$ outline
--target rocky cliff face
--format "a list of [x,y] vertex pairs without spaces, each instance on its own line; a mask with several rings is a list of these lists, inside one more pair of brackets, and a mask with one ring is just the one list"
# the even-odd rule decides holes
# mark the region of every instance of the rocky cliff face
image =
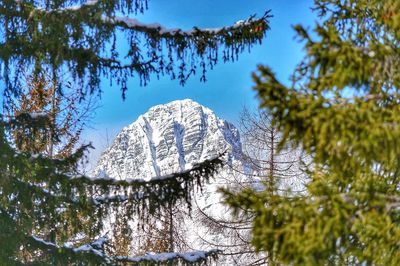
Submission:
[[122,130],[111,145],[102,155],[95,170],[95,175],[106,175],[112,178],[121,179],[132,179],[139,178],[147,180],[151,178],[192,168],[194,164],[219,155],[225,152],[226,159],[229,164],[240,164],[241,144],[238,130],[231,124],[219,118],[209,109],[191,100],[186,99],[175,101],[162,105],[157,105],[141,116],[133,123]]
[[[199,250],[208,250],[216,247],[211,243],[220,244],[224,247],[233,246],[232,253],[236,252],[236,244],[238,232],[220,226],[209,221],[231,221],[231,212],[221,201],[221,194],[217,191],[220,186],[233,188],[244,180],[246,185],[251,181],[248,177],[242,174],[250,169],[245,162],[241,160],[242,146],[238,130],[231,124],[215,115],[213,111],[191,100],[179,100],[166,104],[153,107],[130,125],[124,128],[117,136],[110,147],[102,155],[95,170],[95,175],[101,177],[109,177],[119,179],[131,179],[138,178],[148,180],[154,177],[160,176],[189,169],[195,164],[223,153],[227,164],[210,183],[204,185],[201,193],[194,193],[193,198],[191,215],[187,215],[187,210],[179,206],[174,207],[174,228],[178,228],[177,251],[184,252],[194,249]],[[239,255],[239,257],[224,257],[218,260],[218,265],[245,265],[246,260]],[[134,250],[140,250],[140,240],[144,235],[135,224],[132,228],[133,240],[132,245]],[[249,234],[248,229],[240,230],[240,237],[247,239]]]

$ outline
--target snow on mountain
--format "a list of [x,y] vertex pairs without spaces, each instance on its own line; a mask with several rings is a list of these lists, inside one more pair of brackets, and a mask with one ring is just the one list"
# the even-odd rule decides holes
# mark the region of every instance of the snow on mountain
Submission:
[[[186,252],[193,250],[207,250],[218,247],[209,243],[230,244],[234,243],[234,235],[230,232],[211,229],[207,224],[209,223],[201,213],[208,215],[218,221],[232,218],[230,211],[221,201],[221,195],[218,191],[219,186],[233,187],[244,180],[249,181],[242,173],[249,169],[246,163],[241,160],[242,146],[238,130],[230,123],[216,116],[213,111],[191,100],[187,99],[174,101],[166,104],[154,106],[118,134],[112,144],[101,156],[95,169],[95,176],[107,177],[119,179],[133,179],[137,178],[148,180],[154,177],[161,176],[189,169],[195,164],[217,156],[224,153],[226,164],[209,184],[205,184],[201,194],[195,193],[192,205],[195,207],[191,215],[180,213],[174,222],[181,229],[180,241],[184,240],[186,248],[175,251]],[[235,262],[230,257],[217,260],[220,265],[233,265],[241,260],[235,257]],[[137,226],[132,226],[134,234],[141,235],[137,230]],[[245,235],[248,230],[242,230]],[[134,247],[138,243],[133,243]]]
[[226,159],[229,165],[240,164],[241,144],[238,130],[230,123],[217,117],[213,111],[189,99],[172,101],[166,104],[154,106],[119,133],[110,147],[102,154],[94,171],[96,176],[106,175],[112,178],[121,179],[131,179],[140,178],[146,180],[159,176],[189,169],[195,164],[214,157],[225,152]]

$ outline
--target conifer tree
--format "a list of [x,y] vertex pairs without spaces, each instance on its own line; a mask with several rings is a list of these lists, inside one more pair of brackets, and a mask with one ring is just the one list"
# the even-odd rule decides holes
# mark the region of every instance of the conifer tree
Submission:
[[400,57],[399,47],[400,39],[400,2],[396,0],[380,1],[315,0],[315,10],[323,21],[315,26],[313,35],[301,25],[295,26],[297,34],[305,44],[306,55],[296,69],[289,84],[280,82],[270,68],[259,65],[258,72],[254,74],[255,86],[262,107],[269,110],[273,118],[273,122],[283,134],[282,147],[288,140],[302,146],[314,159],[309,171],[311,179],[305,195],[286,196],[263,191],[245,190],[237,194],[225,191],[228,203],[238,211],[241,207],[256,213],[252,231],[252,242],[257,250],[267,252],[275,262],[292,265],[400,265],[400,212],[399,153],[400,125],[399,121]]
[[[41,73],[35,76],[30,76],[26,77],[26,87],[17,98],[7,101],[12,106],[6,106],[7,114],[8,119],[21,116],[27,115],[35,117],[47,117],[47,121],[46,126],[40,127],[33,127],[28,124],[22,123],[16,124],[8,130],[17,151],[29,153],[35,156],[40,155],[49,158],[56,158],[58,159],[67,158],[72,155],[75,148],[77,148],[80,135],[88,117],[88,112],[95,108],[93,104],[93,98],[89,97],[87,101],[83,101],[78,95],[65,95],[59,87],[57,81],[51,81],[45,73]],[[52,235],[53,241],[58,241],[54,232],[55,225],[50,221],[46,225],[39,229],[33,229],[31,233],[37,236],[42,235]],[[25,250],[21,250],[21,256],[25,257],[27,261],[31,260],[34,256]],[[74,244],[85,243],[85,238],[81,237],[77,239],[71,239]],[[74,230],[71,228],[65,228],[65,236],[68,236],[68,230],[72,230],[70,237],[74,237]],[[90,221],[81,222],[85,224],[90,227]]]
[[64,90],[59,86],[59,82],[54,80],[50,80],[48,73],[43,72],[36,75],[31,75],[25,78],[26,88],[16,97],[7,99],[5,109],[8,117],[16,117],[20,115],[27,114],[35,116],[47,116],[50,122],[48,127],[35,132],[30,131],[29,128],[21,128],[18,130],[12,130],[11,134],[18,150],[24,152],[29,152],[33,154],[40,154],[52,158],[64,158],[70,156],[77,146],[82,130],[90,117],[90,113],[97,107],[93,97],[88,96],[86,100],[71,92],[73,89],[71,84]]
[[[46,71],[50,74],[50,80],[59,82],[60,88],[68,88],[61,76],[67,74],[79,85],[75,93],[83,98],[92,93],[101,93],[100,80],[106,78],[120,86],[124,98],[128,78],[136,77],[143,86],[147,84],[152,76],[168,75],[183,84],[189,76],[199,71],[204,82],[207,68],[211,68],[219,61],[235,61],[240,53],[260,42],[268,29],[268,13],[257,19],[253,17],[229,27],[207,30],[195,28],[188,31],[167,29],[158,24],[144,24],[133,18],[136,13],[146,11],[148,0],[63,0],[51,1],[19,0],[0,0],[0,54],[1,80],[4,85],[4,100],[20,96],[26,86],[23,77],[27,73],[35,77]],[[216,251],[193,253],[173,253],[163,256],[145,256],[134,258],[123,256],[114,257],[107,254],[107,240],[99,234],[103,233],[102,219],[115,212],[123,204],[126,217],[137,216],[144,220],[146,215],[154,213],[181,200],[190,205],[192,189],[206,181],[214,174],[222,162],[218,157],[194,166],[191,170],[146,181],[140,179],[115,181],[105,177],[94,179],[79,174],[77,163],[82,157],[87,147],[82,147],[65,157],[58,159],[32,153],[28,146],[18,151],[16,145],[21,137],[12,142],[11,131],[42,132],[54,125],[50,116],[24,112],[7,120],[0,118],[0,265],[34,264],[39,265],[105,265],[165,262],[177,261],[183,263],[200,263],[215,255]],[[73,244],[83,236],[94,241],[83,245]],[[121,51],[118,46],[124,41],[129,51]],[[55,131],[51,138],[57,139],[60,135]],[[21,249],[31,256],[21,256]],[[51,230],[44,230],[50,226]]]
[[[125,212],[121,215],[128,219],[139,217],[145,221],[146,215],[153,213],[180,199],[190,202],[192,188],[206,182],[215,172],[221,162],[218,158],[206,161],[188,171],[167,176],[146,182],[140,179],[115,181],[105,178],[92,179],[79,174],[78,163],[86,147],[79,148],[76,152],[64,159],[53,159],[45,156],[16,151],[10,143],[7,133],[9,126],[37,127],[43,128],[49,123],[46,117],[32,117],[28,115],[20,115],[14,120],[1,123],[0,147],[2,159],[0,163],[0,223],[1,227],[0,234],[0,265],[18,265],[22,263],[48,265],[103,265],[133,262],[154,263],[154,257],[143,257],[135,259],[121,256],[117,258],[109,255],[106,248],[107,239],[100,234],[104,231],[103,219],[120,210],[119,206],[123,205]],[[217,254],[213,251],[208,253],[194,254],[171,254],[163,259],[187,262],[196,262],[206,261],[207,257]],[[90,243],[76,245],[81,238],[92,239]]]

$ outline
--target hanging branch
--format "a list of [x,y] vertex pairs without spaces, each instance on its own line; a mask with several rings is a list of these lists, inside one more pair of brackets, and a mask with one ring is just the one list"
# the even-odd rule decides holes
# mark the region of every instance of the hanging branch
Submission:
[[[159,265],[163,263],[172,263],[182,265],[205,265],[212,260],[216,259],[220,251],[215,249],[207,251],[197,251],[181,253],[175,252],[168,253],[148,254],[143,256],[131,257],[121,256],[111,257],[104,253],[104,247],[108,241],[107,237],[101,237],[92,243],[83,245],[75,248],[66,246],[59,246],[53,243],[44,240],[38,237],[32,236],[28,238],[28,240],[32,246],[39,246],[43,249],[45,249],[54,256],[53,260],[57,261],[58,254],[70,253],[75,262],[88,262],[92,263],[96,261],[102,265],[155,265],[155,264]],[[65,263],[65,260],[61,261]]]
[[[4,36],[0,41],[0,65],[2,69],[12,69],[22,65],[36,73],[46,67],[54,70],[54,75],[60,75],[61,71],[68,71],[76,80],[87,83],[81,92],[93,92],[99,90],[101,76],[116,82],[121,88],[124,96],[127,89],[127,81],[129,77],[138,77],[141,85],[147,85],[152,75],[167,75],[177,80],[183,85],[189,76],[200,72],[202,81],[206,80],[207,68],[211,69],[221,58],[224,62],[237,60],[239,54],[261,42],[269,28],[268,20],[271,16],[268,11],[260,18],[250,17],[231,26],[212,29],[200,29],[196,27],[188,31],[177,29],[168,29],[157,23],[145,24],[133,18],[131,14],[144,11],[148,1],[134,1],[95,0],[73,5],[66,1],[60,1],[44,4],[22,1],[0,1],[0,21],[3,26],[0,30]],[[21,85],[19,71],[4,71],[3,78],[10,93],[16,93]],[[121,50],[122,44],[129,48],[126,52]],[[123,39],[119,33],[126,34]],[[118,17],[114,14],[124,14]]]
[[[0,239],[7,239],[16,233],[5,234],[10,230],[17,229],[20,239],[27,235],[37,234],[34,239],[29,237],[30,241],[20,240],[14,248],[14,252],[18,250],[35,252],[37,248],[43,254],[34,259],[43,259],[42,255],[51,261],[56,260],[60,257],[60,261],[64,262],[70,259],[78,260],[82,256],[75,257],[73,253],[60,250],[56,243],[62,243],[83,233],[86,239],[91,239],[100,234],[103,228],[102,220],[121,206],[124,206],[124,216],[129,217],[136,215],[144,222],[149,215],[182,199],[186,202],[189,208],[194,189],[201,189],[204,182],[208,182],[223,163],[219,157],[210,159],[196,165],[192,169],[169,175],[155,177],[148,181],[137,179],[117,180],[105,177],[91,178],[84,176],[78,176],[77,163],[88,147],[84,146],[79,149],[72,155],[62,159],[56,159],[38,154],[31,154],[27,152],[18,152],[9,144],[7,135],[4,129],[24,124],[23,128],[43,128],[50,122],[46,114],[34,113],[31,114],[21,114],[14,119],[10,119],[7,123],[0,121],[0,147],[1,153],[0,170],[0,224],[2,224],[2,233]],[[93,252],[89,252],[89,261],[98,259]],[[57,257],[51,256],[52,252],[63,252]],[[0,263],[6,263],[2,254],[0,252]],[[39,242],[32,245],[32,241]],[[177,255],[176,259],[183,259]]]

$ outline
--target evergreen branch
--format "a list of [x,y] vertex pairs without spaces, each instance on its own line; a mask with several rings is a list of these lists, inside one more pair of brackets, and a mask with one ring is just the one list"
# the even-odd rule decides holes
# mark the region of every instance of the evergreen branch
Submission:
[[185,265],[190,265],[194,264],[199,265],[206,264],[210,257],[215,260],[220,252],[222,251],[215,249],[208,251],[199,251],[180,253],[176,252],[170,253],[164,253],[150,254],[141,256],[133,257],[129,257],[119,256],[114,259],[119,262],[140,264],[141,265],[152,265],[162,263],[181,263]]
[[33,7],[29,4],[22,0],[15,0],[16,4],[20,7],[31,8],[30,17],[31,17],[36,13],[41,13],[46,15],[55,14],[59,15],[65,13],[72,14],[80,12],[96,10],[100,8],[107,13],[118,12],[130,12],[134,11],[136,14],[139,10],[142,14],[144,10],[147,9],[147,0],[133,0],[129,1],[123,0],[115,0],[113,4],[110,5],[103,0],[88,0],[84,2],[80,1],[74,1],[76,2],[80,2],[80,4],[70,6],[44,7]]
[[59,262],[66,263],[66,258],[73,258],[74,261],[78,261],[81,263],[84,261],[92,263],[95,262],[110,265],[111,260],[105,254],[102,248],[106,240],[105,238],[101,238],[92,243],[83,245],[79,247],[75,248],[66,246],[59,246],[56,244],[45,240],[36,236],[31,236],[27,238],[28,243],[29,241],[33,247],[39,247],[48,254],[51,254],[51,260],[55,261],[59,260]]
[[150,214],[157,210],[170,204],[174,204],[178,199],[184,199],[190,208],[192,194],[189,192],[196,187],[202,190],[202,184],[209,181],[223,164],[219,156],[195,165],[191,169],[178,173],[171,174],[163,176],[156,176],[147,181],[142,179],[136,179],[118,180],[110,178],[95,178],[83,177],[70,179],[73,182],[84,183],[90,185],[96,185],[100,187],[110,186],[118,191],[119,188],[133,188],[134,190],[126,195],[118,195],[97,197],[92,198],[93,203],[98,206],[103,204],[122,203],[126,202],[134,206],[139,215],[143,208],[148,210]]
[[256,19],[252,16],[245,20],[241,20],[237,22],[232,26],[225,27],[219,28],[204,28],[204,29],[195,27],[191,30],[185,31],[181,29],[174,28],[174,29],[167,28],[158,23],[153,23],[147,24],[133,18],[116,16],[112,17],[103,16],[102,18],[103,22],[113,25],[117,25],[121,27],[139,32],[151,32],[152,34],[156,33],[160,37],[169,38],[173,36],[190,37],[197,37],[201,35],[207,34],[218,35],[227,35],[231,33],[245,29],[248,29],[256,32],[258,31],[262,31],[264,30],[254,28],[255,26],[264,27],[268,24],[268,20],[271,16],[268,11],[260,18]]
[[[64,68],[86,86],[80,92],[87,90],[94,91],[100,87],[100,77],[104,76],[120,85],[124,99],[127,88],[127,79],[137,74],[141,85],[147,85],[152,74],[169,76],[173,79],[178,79],[182,86],[190,76],[200,72],[200,81],[206,81],[206,73],[208,68],[212,69],[221,57],[224,62],[237,60],[239,54],[261,42],[269,28],[268,20],[271,16],[268,11],[260,18],[251,17],[246,20],[240,21],[232,26],[212,29],[202,29],[195,27],[191,30],[168,29],[157,23],[146,24],[128,16],[142,9],[146,2],[141,0],[121,1],[92,0],[79,6],[62,7],[67,3],[52,3],[44,7],[23,1],[10,3],[8,8],[0,8],[0,20],[5,26],[0,31],[4,31],[5,37],[0,43],[0,61],[7,69],[23,65],[30,71],[39,72],[46,68],[54,69],[55,80]],[[4,75],[7,93],[14,92],[21,86],[21,75],[19,71],[12,72],[8,71]],[[117,32],[127,33],[128,38],[124,40],[130,49],[122,56],[117,46],[118,39]],[[126,14],[126,17],[114,16],[116,14]],[[18,18],[19,23],[13,23],[14,18]]]
[[[337,194],[347,203],[351,203],[359,201],[360,196],[361,197],[366,197],[371,198],[371,196],[378,199],[382,202],[380,203],[370,204],[367,208],[372,208],[379,207],[383,206],[387,212],[394,210],[399,210],[400,208],[400,196],[384,194],[382,193],[374,193],[373,196],[367,193],[359,192],[356,193],[343,193]],[[323,201],[325,197],[322,197]]]
[[107,177],[90,177],[84,176],[71,178],[71,180],[78,181],[82,181],[89,184],[96,184],[101,185],[106,184],[125,187],[128,186],[135,186],[157,184],[167,182],[170,180],[178,180],[182,181],[192,179],[192,177],[199,178],[215,171],[216,168],[222,166],[224,163],[221,158],[222,155],[219,155],[213,158],[205,160],[200,163],[194,164],[192,168],[176,173],[169,174],[161,176],[155,176],[147,180],[133,177],[127,177],[123,180],[118,180],[113,178]]
[[102,237],[91,243],[76,247],[70,247],[65,244],[61,246],[58,245],[35,236],[31,236],[27,240],[38,247],[55,257],[60,256],[57,254],[61,254],[65,255],[65,253],[77,256],[74,259],[80,262],[87,261],[93,262],[96,261],[99,263],[109,265],[115,265],[115,263],[128,263],[136,265],[152,265],[155,263],[169,263],[173,262],[177,263],[202,265],[206,263],[210,258],[215,260],[222,251],[215,249],[207,251],[196,251],[181,253],[176,252],[166,253],[149,254],[142,256],[133,257],[121,256],[111,257],[113,256],[107,256],[104,251],[104,246],[108,241],[107,237]]
[[[40,8],[36,8],[32,9],[31,13],[31,17],[34,12],[43,12],[48,14],[53,13],[60,13],[72,11],[78,11],[84,8],[95,6],[97,6],[100,1],[101,0],[88,0],[82,4],[66,7],[52,9]],[[22,0],[18,0],[18,4],[22,4]]]

